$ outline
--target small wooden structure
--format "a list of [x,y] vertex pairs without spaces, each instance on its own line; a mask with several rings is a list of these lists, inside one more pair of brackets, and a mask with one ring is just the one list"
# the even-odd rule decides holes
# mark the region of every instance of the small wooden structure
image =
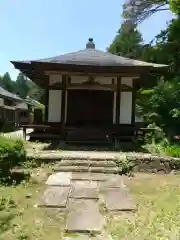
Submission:
[[107,52],[96,50],[92,39],[89,39],[85,49],[75,52],[55,57],[31,61],[12,61],[13,65],[29,78],[44,89],[46,93],[45,120],[44,125],[52,126],[41,133],[41,135],[50,133],[58,138],[67,141],[85,141],[89,142],[108,141],[112,141],[112,139],[123,140],[132,139],[136,127],[135,114],[135,106],[136,92],[143,82],[143,79],[150,73],[159,71],[168,66],[144,62],[117,56]]

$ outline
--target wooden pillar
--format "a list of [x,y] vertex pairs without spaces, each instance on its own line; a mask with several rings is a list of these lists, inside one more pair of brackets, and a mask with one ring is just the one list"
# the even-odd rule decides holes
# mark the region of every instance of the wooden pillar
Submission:
[[46,87],[44,91],[46,92],[44,92],[45,96],[45,112],[44,121],[47,122],[48,122],[48,116],[49,112],[48,114],[49,108],[49,79],[48,77],[48,82]]
[[135,123],[135,117],[136,103],[136,81],[135,83],[136,79],[132,79],[133,82],[132,87],[132,107],[131,122],[133,126]]
[[62,93],[61,108],[61,126],[62,140],[66,139],[65,138],[65,112],[66,96],[66,77],[64,74],[62,77]]
[[49,88],[46,88],[45,91],[45,115],[44,117],[45,119],[44,118],[45,122],[48,122],[48,116],[49,102]]
[[116,97],[116,109],[115,120],[115,124],[117,125],[119,124],[120,114],[120,104],[121,90],[121,77],[118,77],[117,79],[117,83],[116,87],[117,85],[116,92],[117,92]]
[[23,139],[26,140],[26,127],[23,127]]

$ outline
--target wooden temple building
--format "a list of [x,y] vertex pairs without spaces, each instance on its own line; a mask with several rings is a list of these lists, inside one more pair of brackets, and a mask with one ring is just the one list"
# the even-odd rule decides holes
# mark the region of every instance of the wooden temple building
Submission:
[[108,52],[104,52],[96,49],[93,39],[89,39],[85,49],[75,52],[50,58],[30,61],[12,61],[12,64],[30,79],[45,90],[46,94],[45,121],[39,125],[45,126],[40,135],[52,138],[56,138],[71,142],[111,141],[115,139],[119,140],[132,139],[137,125],[135,115],[135,109],[136,91],[147,78],[148,74],[157,73],[166,67],[165,65],[154,64],[126,58],[112,54]]

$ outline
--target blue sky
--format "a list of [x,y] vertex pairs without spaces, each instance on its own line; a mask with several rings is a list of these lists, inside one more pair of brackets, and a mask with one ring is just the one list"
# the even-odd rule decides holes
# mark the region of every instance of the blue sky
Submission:
[[[103,50],[107,48],[112,41],[122,21],[121,15],[123,0],[105,0],[35,0],[0,0],[0,31],[1,35],[0,42],[0,75],[8,71],[10,73],[11,77],[15,79],[18,72],[15,70],[9,61],[12,60],[28,60],[54,56],[77,50],[84,48],[88,38],[93,37],[96,44],[96,48]],[[139,26],[140,29],[146,42],[150,41],[160,30],[166,26],[166,22],[172,18],[170,12],[163,12],[152,17]]]

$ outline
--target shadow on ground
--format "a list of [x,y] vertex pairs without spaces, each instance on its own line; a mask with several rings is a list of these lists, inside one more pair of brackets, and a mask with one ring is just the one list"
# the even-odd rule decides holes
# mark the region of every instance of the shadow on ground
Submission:
[[48,145],[44,146],[43,150],[52,150],[77,151],[97,151],[102,152],[106,151],[115,152],[134,152],[132,151],[148,153],[145,149],[141,147],[142,146],[133,142],[124,142],[120,143],[118,147],[116,147],[115,149],[114,144],[105,144],[107,145],[93,144],[83,145],[79,143],[80,144],[70,144],[58,141],[50,141]]
[[23,171],[25,170],[19,171],[21,170],[15,171],[17,170],[13,170],[10,175],[8,180],[6,181],[7,185],[16,185],[20,184],[24,181],[29,181],[30,177],[30,173],[28,172]]

